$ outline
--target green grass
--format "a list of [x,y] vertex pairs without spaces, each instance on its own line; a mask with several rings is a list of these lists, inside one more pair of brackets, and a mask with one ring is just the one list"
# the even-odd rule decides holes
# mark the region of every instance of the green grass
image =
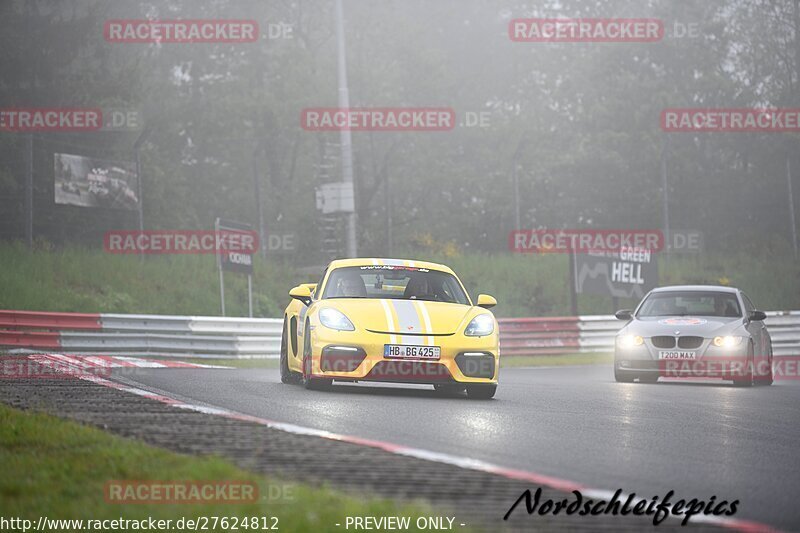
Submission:
[[[219,283],[214,256],[144,256],[109,255],[99,250],[72,247],[56,250],[41,244],[32,253],[19,244],[0,244],[0,309],[203,315],[219,315]],[[458,273],[473,296],[480,292],[494,295],[500,302],[495,310],[497,317],[530,316],[564,316],[570,314],[568,283],[568,257],[561,254],[539,255],[483,254],[475,253],[446,257],[420,252],[398,254],[405,258],[434,260],[448,264]],[[800,309],[800,262],[784,256],[735,251],[724,255],[716,253],[673,255],[668,262],[661,258],[659,264],[661,283],[721,283],[740,287],[749,293],[759,307],[766,310]],[[279,317],[288,302],[288,290],[297,283],[317,281],[318,271],[311,275],[298,273],[298,267],[309,267],[275,260],[264,261],[259,257],[255,260],[254,291],[254,315],[265,317]],[[226,303],[229,316],[247,315],[246,280],[244,276],[228,273],[226,277]],[[579,294],[579,314],[612,314],[615,310],[610,297]],[[637,302],[623,299],[617,303],[617,307],[632,307]]]
[[[0,244],[0,309],[56,311],[193,315],[220,315],[219,280],[214,257],[209,255],[144,256],[107,254],[100,250],[73,248],[54,250],[40,249],[30,252],[20,245]],[[254,316],[279,317],[288,300],[288,290],[295,284],[307,280],[283,264],[256,261],[254,280]],[[247,285],[245,276],[226,272],[225,280],[227,315],[234,316],[247,316]]]
[[[220,458],[210,457],[201,458],[177,454],[109,434],[99,430],[38,413],[27,413],[0,405],[0,462],[3,466],[3,474],[0,478],[0,516],[27,518],[36,522],[39,516],[61,519],[85,519],[143,518],[168,519],[222,516],[233,517],[278,516],[280,531],[342,531],[334,525],[342,522],[345,516],[411,516],[413,525],[416,517],[431,514],[431,510],[423,502],[405,505],[371,497],[359,498],[347,496],[328,488],[315,488],[307,485],[286,483],[247,472]],[[246,504],[108,504],[104,498],[104,486],[109,480],[214,481],[249,481],[259,484],[260,502]]]

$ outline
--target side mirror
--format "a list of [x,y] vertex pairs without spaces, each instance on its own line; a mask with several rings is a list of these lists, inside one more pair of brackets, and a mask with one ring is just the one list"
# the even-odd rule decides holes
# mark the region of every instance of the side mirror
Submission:
[[312,303],[311,292],[307,285],[300,285],[293,288],[289,291],[289,296],[302,302],[306,306],[308,306]]
[[766,319],[767,317],[766,313],[762,311],[757,310],[753,310],[749,315],[749,319],[752,321],[762,321]]
[[497,300],[493,297],[489,295],[485,294],[479,294],[477,300],[477,306],[487,309],[497,306]]
[[317,285],[317,283],[305,283],[300,285],[303,286],[308,287],[308,288],[312,295],[316,289]]
[[620,320],[624,320],[627,321],[632,319],[632,311],[630,310],[620,310],[615,313],[615,317]]

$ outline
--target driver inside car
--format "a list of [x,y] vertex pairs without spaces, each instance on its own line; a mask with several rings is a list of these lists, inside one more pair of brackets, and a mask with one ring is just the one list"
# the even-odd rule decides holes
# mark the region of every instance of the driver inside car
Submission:
[[365,284],[361,276],[356,273],[347,273],[338,281],[337,288],[337,292],[340,297],[366,297],[367,293]]
[[410,279],[404,292],[404,298],[409,299],[420,299],[433,296],[430,286],[426,277],[420,276],[415,276]]
[[738,317],[739,315],[738,310],[732,300],[728,298],[717,297],[714,301],[715,311],[715,316],[722,317]]

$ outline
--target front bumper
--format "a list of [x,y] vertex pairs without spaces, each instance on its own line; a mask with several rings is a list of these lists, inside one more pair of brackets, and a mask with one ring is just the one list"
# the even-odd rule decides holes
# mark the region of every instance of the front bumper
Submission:
[[468,337],[461,335],[414,336],[411,343],[408,336],[404,339],[406,344],[428,345],[428,341],[441,348],[440,359],[434,360],[385,358],[384,353],[384,344],[400,344],[399,339],[392,339],[389,335],[365,331],[343,332],[316,325],[311,332],[312,360],[312,375],[321,378],[331,378],[341,381],[372,381],[414,383],[497,383],[499,364],[498,333],[483,337]]
[[[748,344],[745,339],[740,345],[728,348],[714,346],[711,339],[704,339],[701,345],[694,349],[662,349],[654,346],[651,338],[645,338],[642,345],[631,347],[615,347],[614,365],[617,370],[635,374],[665,377],[716,377],[724,379],[738,379],[748,373]],[[682,358],[660,359],[658,353],[663,351],[695,352],[695,359]]]

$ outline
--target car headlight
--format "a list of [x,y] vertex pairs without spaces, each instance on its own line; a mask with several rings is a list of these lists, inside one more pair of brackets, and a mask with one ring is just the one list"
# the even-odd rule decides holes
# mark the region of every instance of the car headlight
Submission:
[[617,337],[617,343],[620,347],[627,348],[638,346],[642,345],[644,341],[643,337],[636,335],[621,335]]
[[324,308],[319,311],[318,315],[321,324],[326,327],[341,331],[354,331],[355,327],[352,323],[344,314],[337,310],[332,308]]
[[718,336],[713,339],[713,344],[718,347],[729,348],[736,346],[742,343],[744,337],[740,336]]
[[492,315],[488,314],[481,314],[472,319],[463,333],[467,336],[486,336],[492,334],[494,331],[494,319]]

